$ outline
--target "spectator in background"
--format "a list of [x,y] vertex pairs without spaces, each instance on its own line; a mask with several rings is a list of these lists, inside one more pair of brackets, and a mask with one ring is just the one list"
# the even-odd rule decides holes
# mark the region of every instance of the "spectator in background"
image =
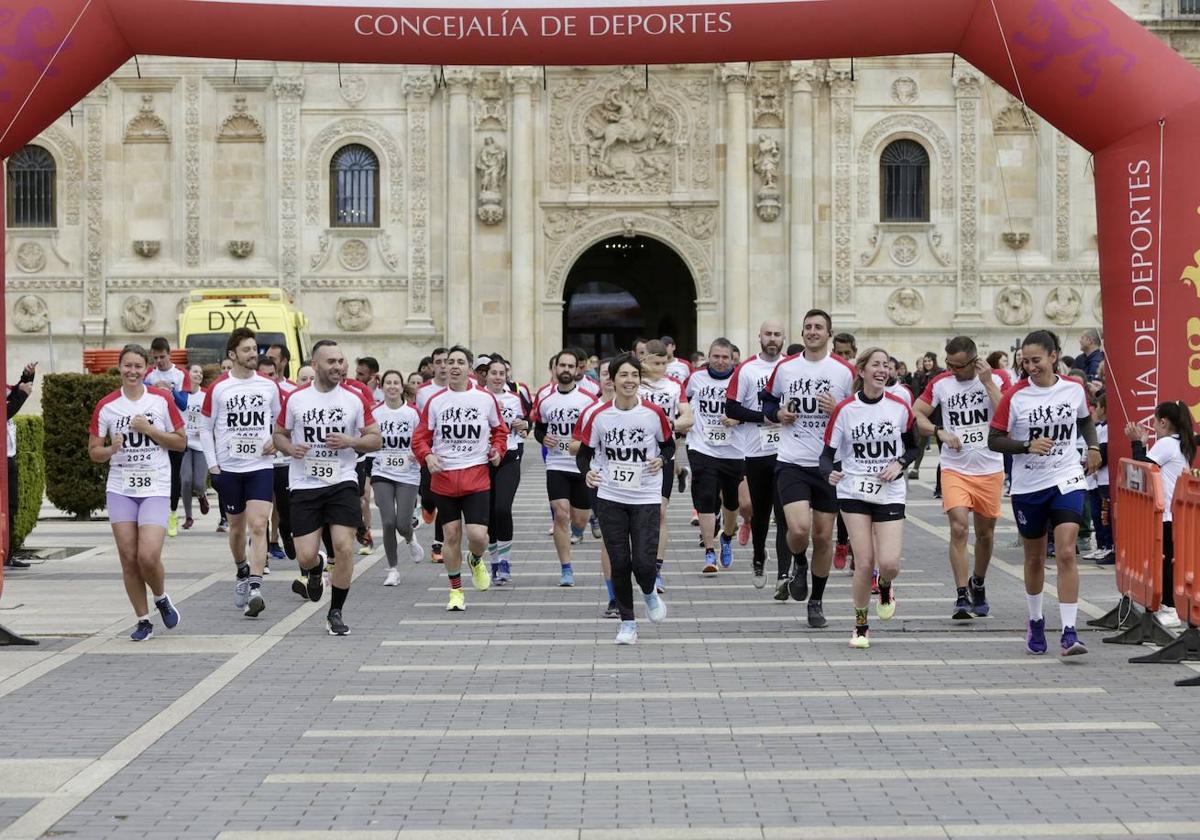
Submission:
[[420,375],[423,382],[428,382],[432,380],[434,375],[433,360],[431,356],[427,356],[422,358],[418,364],[416,373]]
[[[921,357],[917,371],[913,375],[911,387],[914,394],[919,395],[924,394],[927,384],[944,371],[937,364],[937,354],[931,351],[926,353]],[[907,477],[915,480],[919,478],[919,470],[930,439],[922,436],[918,441],[917,457],[912,463]],[[936,424],[940,425],[941,421],[940,416],[933,419]]]
[[25,365],[18,383],[10,387],[7,397],[7,443],[8,545],[4,546],[5,552],[4,566],[11,568],[29,568],[30,564],[12,556],[11,546],[15,523],[15,516],[19,503],[19,480],[18,475],[16,430],[13,418],[24,404],[31,392],[37,363],[33,362]]
[[1004,382],[1003,390],[1007,390],[1013,384],[1011,375],[1008,370],[1008,354],[1000,349],[989,354],[986,358],[987,363],[992,370],[996,372]]
[[1088,328],[1083,331],[1079,341],[1081,356],[1075,360],[1075,366],[1083,370],[1087,381],[1101,379],[1101,365],[1105,357],[1101,344],[1100,333],[1094,328]]
[[896,365],[896,372],[897,380],[903,383],[911,390],[912,376],[905,362],[897,360]]
[[706,366],[706,356],[704,352],[697,350],[690,355],[689,360],[692,366],[693,370]]
[[833,336],[833,354],[838,356],[852,364],[856,363],[857,351],[856,339],[852,334],[843,332]]
[[793,343],[788,345],[784,356],[793,356],[803,352],[804,350],[804,345],[800,343]]
[[1022,348],[1017,348],[1014,353],[1013,366],[1014,380],[1018,382],[1029,377],[1025,367]]

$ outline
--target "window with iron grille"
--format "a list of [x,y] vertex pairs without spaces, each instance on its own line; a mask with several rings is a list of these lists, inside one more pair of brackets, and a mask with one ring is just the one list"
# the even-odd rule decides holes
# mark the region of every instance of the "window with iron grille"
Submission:
[[56,165],[53,156],[44,148],[33,145],[27,145],[12,155],[7,163],[7,226],[12,227],[54,227],[56,223],[55,208]]
[[339,149],[331,159],[330,170],[331,227],[377,227],[379,214],[379,164],[376,155],[366,146],[359,144],[349,144]]
[[900,139],[889,144],[882,152],[880,163],[881,203],[881,222],[929,222],[928,188],[929,184],[929,157],[924,147],[918,142],[908,139]]
[[1180,15],[1200,16],[1200,0],[1178,0],[1178,7]]

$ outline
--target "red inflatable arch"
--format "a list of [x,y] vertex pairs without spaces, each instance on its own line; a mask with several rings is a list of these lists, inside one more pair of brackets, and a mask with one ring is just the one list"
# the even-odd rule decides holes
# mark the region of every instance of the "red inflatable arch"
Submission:
[[460,9],[431,0],[157,0],[6,0],[0,12],[0,158],[20,148],[135,54],[327,62],[552,65],[752,61],[934,53],[958,53],[1095,155],[1099,247],[1113,424],[1148,417],[1159,398],[1184,399],[1200,417],[1200,169],[1195,163],[1200,127],[1200,72],[1106,0],[702,0],[623,3],[606,0],[547,0],[522,8],[489,0],[460,0]]

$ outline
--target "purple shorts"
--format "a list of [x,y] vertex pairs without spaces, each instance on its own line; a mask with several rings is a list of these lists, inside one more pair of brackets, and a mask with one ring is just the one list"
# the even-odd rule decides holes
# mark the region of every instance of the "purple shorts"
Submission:
[[107,507],[110,524],[116,523],[135,522],[140,526],[153,525],[166,529],[168,524],[169,500],[167,496],[131,497],[109,491],[107,495]]

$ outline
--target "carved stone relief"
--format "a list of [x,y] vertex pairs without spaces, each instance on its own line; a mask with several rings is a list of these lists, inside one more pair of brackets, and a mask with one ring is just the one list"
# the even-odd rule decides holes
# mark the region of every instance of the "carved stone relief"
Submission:
[[139,111],[127,124],[124,135],[124,142],[129,143],[165,143],[170,142],[169,132],[166,123],[155,111],[154,96],[150,93],[142,93]]
[[889,318],[894,323],[901,326],[907,326],[915,324],[921,320],[924,310],[924,300],[919,291],[911,287],[903,287],[892,292],[888,299],[886,310]]
[[1010,326],[1020,325],[1028,322],[1032,314],[1033,305],[1029,293],[1022,288],[1014,286],[1002,288],[996,295],[994,309],[996,317],[1000,322]]
[[342,78],[339,89],[339,93],[343,100],[352,107],[356,107],[367,95],[367,79],[361,75],[351,74]]
[[27,333],[37,332],[46,328],[50,319],[48,305],[44,298],[37,295],[22,295],[13,303],[12,318],[13,322],[19,331]]
[[1026,110],[1019,101],[1009,96],[1006,105],[993,116],[993,134],[1015,134],[1036,132],[1038,126],[1037,117],[1031,112]]
[[622,83],[609,89],[601,102],[590,109],[584,120],[584,130],[587,140],[587,169],[590,177],[599,180],[643,180],[658,181],[666,187],[673,156],[670,147],[679,128],[677,118],[667,109],[660,105],[650,91],[641,88],[627,78]]
[[104,206],[104,110],[101,102],[93,100],[85,103],[84,112],[86,147],[86,197],[85,256],[85,287],[86,309],[89,316],[96,318],[103,316],[105,295],[103,210]]
[[297,77],[284,77],[275,79],[272,89],[278,103],[279,123],[279,169],[280,177],[279,192],[280,268],[285,289],[295,296],[300,291],[299,258],[299,224],[298,220],[299,184],[299,127],[300,105],[305,89],[304,79]]
[[1066,326],[1076,322],[1082,310],[1082,298],[1079,292],[1073,288],[1062,286],[1057,286],[1051,290],[1046,299],[1043,310],[1046,317],[1055,324]]
[[134,295],[126,298],[121,308],[121,324],[127,332],[140,333],[149,330],[153,323],[154,315],[154,306],[152,301],[149,297]]
[[234,102],[231,113],[223,119],[218,129],[217,136],[217,142],[263,142],[265,138],[265,132],[261,124],[254,116],[249,113],[245,95],[239,94],[234,97]]
[[38,136],[38,142],[46,142],[55,155],[57,165],[63,176],[58,182],[58,189],[61,196],[64,209],[64,224],[69,225],[78,225],[80,216],[80,195],[83,178],[82,161],[79,148],[68,132],[56,125],[51,125]]
[[18,269],[26,273],[36,273],[42,271],[46,265],[46,255],[43,246],[36,242],[24,242],[17,247],[15,253],[15,262]]
[[852,292],[851,238],[852,228],[851,190],[853,167],[852,151],[853,141],[854,82],[847,71],[838,71],[832,74],[831,87],[832,98],[833,140],[833,263],[832,282],[834,307],[844,310],[851,304]]
[[429,262],[429,197],[430,181],[429,138],[429,111],[433,85],[432,77],[427,74],[414,74],[405,77],[403,84],[407,102],[409,166],[408,247],[408,267],[409,287],[408,320],[431,324]]
[[1069,260],[1071,255],[1070,240],[1070,147],[1068,139],[1060,132],[1055,132],[1055,256],[1057,260],[1064,261]]
[[1094,296],[1093,300],[1092,309],[1094,315],[1097,323],[1103,324],[1103,308],[1102,293],[1098,291]]
[[904,267],[912,265],[917,259],[919,255],[918,244],[914,237],[905,234],[895,238],[889,249],[889,254],[892,260],[898,265]]
[[503,201],[504,185],[507,169],[507,152],[489,135],[484,140],[476,158],[475,166],[478,177],[478,202],[477,215],[482,222],[489,225],[498,224],[504,217]]
[[958,111],[959,133],[959,267],[960,275],[958,309],[960,313],[977,313],[979,305],[979,285],[977,235],[979,206],[977,180],[978,145],[978,111],[982,81],[979,76],[964,73],[956,77],[954,82]]
[[339,247],[338,258],[341,265],[347,270],[358,271],[366,267],[369,262],[369,248],[362,239],[348,239]]
[[370,300],[365,296],[339,297],[336,304],[336,314],[335,319],[339,328],[348,332],[356,332],[365,330],[370,327],[373,320],[373,312]]
[[321,225],[321,187],[328,181],[327,167],[331,146],[352,142],[354,135],[369,138],[375,146],[383,152],[381,179],[385,179],[386,187],[383,191],[383,210],[392,224],[402,224],[404,215],[403,186],[404,181],[403,162],[399,145],[393,132],[373,121],[355,117],[338,120],[325,127],[314,139],[307,151],[305,174],[306,220],[309,225]]
[[919,88],[917,82],[912,78],[908,76],[901,76],[893,81],[890,91],[893,102],[902,105],[910,105],[916,103],[919,97]]
[[184,189],[185,205],[185,264],[190,267],[200,266],[200,99],[200,78],[190,75],[184,82],[185,99],[184,128],[185,135],[184,164],[185,185]]
[[753,78],[753,126],[757,128],[776,127],[783,127],[784,110],[781,74],[777,71],[762,73],[756,73]]
[[507,126],[507,108],[502,77],[499,73],[488,72],[481,73],[475,86],[475,125],[477,129],[486,129],[505,130]]
[[754,170],[760,177],[761,185],[756,195],[756,212],[762,221],[773,222],[779,217],[781,210],[781,195],[778,185],[781,156],[780,144],[777,140],[765,134],[759,134],[755,150],[753,165]]

